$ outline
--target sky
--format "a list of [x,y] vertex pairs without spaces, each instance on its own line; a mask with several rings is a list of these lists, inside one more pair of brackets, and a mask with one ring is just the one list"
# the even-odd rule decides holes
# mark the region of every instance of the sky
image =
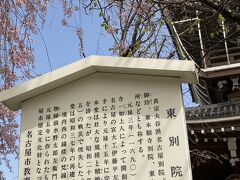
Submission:
[[[34,41],[36,60],[36,71],[39,73],[45,73],[51,70],[49,66],[47,54],[48,53],[51,64],[53,70],[73,62],[81,59],[79,51],[78,41],[74,30],[68,27],[64,27],[60,24],[63,16],[61,16],[61,9],[56,11],[52,16],[51,23],[48,22],[42,32],[43,38],[39,35],[35,36]],[[100,35],[103,31],[101,25],[100,27],[101,22],[99,18],[95,15],[91,15],[87,16],[82,13],[80,23],[83,30],[84,40],[84,48],[86,56],[95,55],[111,55],[111,53],[107,51],[112,43],[111,39],[104,35]],[[46,47],[43,45],[45,40]],[[74,23],[69,22],[70,25]],[[105,43],[100,43],[100,41],[103,42]],[[45,50],[47,46],[47,51]]]
[[[34,72],[39,75],[43,74],[64,66],[73,62],[81,59],[79,52],[78,41],[76,37],[75,33],[72,29],[61,26],[61,22],[63,15],[60,7],[56,6],[53,11],[50,12],[46,23],[44,27],[41,31],[42,36],[39,34],[34,36],[34,45],[33,45],[36,63]],[[84,40],[84,44],[85,52],[86,56],[95,55],[113,55],[108,50],[113,43],[112,39],[107,36],[100,25],[102,21],[95,15],[91,15],[87,16],[82,13],[78,15],[81,19],[80,23],[83,30]],[[16,180],[18,175],[18,161],[11,156],[11,164],[13,168],[13,173],[10,173],[8,169],[4,166],[0,166],[4,170],[7,180]],[[190,95],[185,93],[185,97],[184,101],[186,106],[192,106]],[[187,88],[185,84],[182,91],[186,91]],[[20,115],[18,115],[17,120],[20,124]]]

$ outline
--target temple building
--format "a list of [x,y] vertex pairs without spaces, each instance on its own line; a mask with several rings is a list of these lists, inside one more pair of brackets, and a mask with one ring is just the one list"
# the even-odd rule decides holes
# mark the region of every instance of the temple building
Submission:
[[[240,174],[240,27],[239,23],[219,12],[214,10],[205,4],[197,3],[180,3],[163,9],[167,26],[172,37],[180,59],[186,59],[194,61],[199,70],[199,84],[191,85],[190,88],[193,100],[200,105],[197,107],[186,108],[186,115],[189,137],[190,150],[192,151],[192,163],[194,180],[201,179],[208,180],[198,176],[208,168],[212,172],[208,175],[208,179],[216,180],[225,179],[231,175],[236,174]],[[240,7],[240,1],[231,1],[226,8],[230,8]],[[219,177],[215,174],[222,174]],[[215,164],[220,164],[219,167]]]

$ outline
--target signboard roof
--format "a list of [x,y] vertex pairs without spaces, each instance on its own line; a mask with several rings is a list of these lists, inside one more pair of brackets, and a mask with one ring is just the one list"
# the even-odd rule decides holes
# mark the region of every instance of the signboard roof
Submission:
[[101,56],[90,56],[90,57],[83,59],[38,77],[9,89],[4,91],[0,93],[0,102],[2,103],[12,110],[19,110],[23,101],[27,100],[44,93],[87,76],[94,73],[99,72],[113,73],[124,74],[147,75],[155,76],[178,77],[180,78],[181,82],[192,83],[197,83],[197,75],[196,75],[194,62],[190,61],[182,60],[183,61],[177,60],[149,59],[139,58],[119,57]]

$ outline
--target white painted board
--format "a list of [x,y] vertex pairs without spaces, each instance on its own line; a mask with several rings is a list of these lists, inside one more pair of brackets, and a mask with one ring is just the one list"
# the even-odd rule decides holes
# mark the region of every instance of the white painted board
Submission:
[[35,180],[69,179],[76,180],[153,180],[192,180],[191,173],[189,151],[184,111],[182,100],[180,78],[137,75],[133,75],[106,73],[96,73],[23,102],[22,107],[22,117],[20,147],[19,179],[24,180],[30,179]]

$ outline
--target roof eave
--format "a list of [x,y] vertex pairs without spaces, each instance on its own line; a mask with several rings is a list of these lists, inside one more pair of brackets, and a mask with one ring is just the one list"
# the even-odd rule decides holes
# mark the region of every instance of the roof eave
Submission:
[[0,102],[2,103],[10,109],[15,111],[21,109],[21,103],[25,101],[34,97],[52,90],[56,88],[72,82],[79,79],[83,78],[91,74],[98,72],[119,73],[124,74],[147,75],[159,76],[176,77],[180,78],[181,82],[193,83],[197,83],[197,76],[195,72],[195,66],[193,62],[189,61],[162,60],[158,59],[147,59],[115,57],[101,56],[91,56],[87,58],[76,62],[56,70],[35,78],[31,80],[4,91],[0,93]]

